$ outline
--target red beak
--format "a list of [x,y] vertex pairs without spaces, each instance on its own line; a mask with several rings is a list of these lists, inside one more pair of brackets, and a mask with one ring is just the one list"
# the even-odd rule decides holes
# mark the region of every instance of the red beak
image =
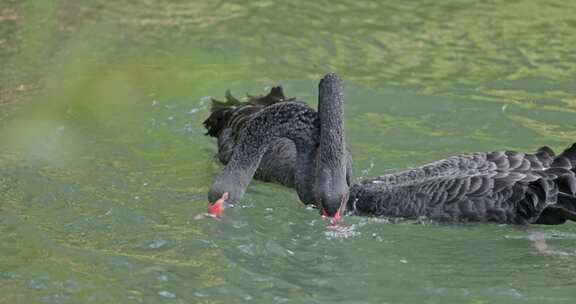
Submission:
[[335,225],[341,220],[342,216],[342,207],[340,207],[337,211],[335,215],[333,217],[329,217],[324,209],[322,209],[322,216],[330,219],[331,225]]
[[212,205],[209,201],[208,204],[208,211],[211,216],[214,217],[218,218],[222,217],[222,216],[224,209],[224,202],[228,199],[229,195],[228,192],[225,192],[220,199],[219,199],[213,204]]
[[337,211],[334,215],[333,217],[329,217],[326,212],[324,208],[322,208],[322,216],[330,219],[330,226],[338,226],[337,224],[342,218],[343,213],[346,207],[346,203],[348,199],[348,195],[346,195],[342,197],[342,202],[341,200],[340,206]]

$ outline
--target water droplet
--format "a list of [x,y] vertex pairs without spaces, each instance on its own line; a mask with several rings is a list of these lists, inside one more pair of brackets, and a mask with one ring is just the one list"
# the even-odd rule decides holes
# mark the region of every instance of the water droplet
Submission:
[[199,297],[206,297],[206,294],[204,294],[200,292],[194,292],[194,296]]
[[241,252],[246,253],[244,254],[254,255],[254,245],[252,244],[245,244],[243,245],[239,245],[238,248]]
[[40,281],[33,279],[29,281],[28,287],[35,290],[41,290],[46,288],[47,287],[46,284]]
[[171,299],[175,299],[176,297],[177,296],[173,293],[168,291],[162,290],[164,291],[159,291],[158,294],[159,295],[162,297]]
[[193,125],[190,123],[188,123],[184,125],[183,130],[183,131],[188,132],[192,132],[194,129]]
[[162,274],[158,276],[158,280],[162,282],[167,282],[168,280],[168,276],[166,274]]
[[154,249],[158,249],[158,248],[162,247],[168,243],[168,241],[163,239],[155,239],[152,243],[148,245],[149,248]]

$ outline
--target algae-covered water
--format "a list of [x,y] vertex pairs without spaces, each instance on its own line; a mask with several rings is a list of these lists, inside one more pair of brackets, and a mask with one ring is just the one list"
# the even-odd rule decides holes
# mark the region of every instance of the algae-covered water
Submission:
[[440,225],[432,223],[351,217],[344,219],[345,231],[332,231],[315,210],[305,209],[291,189],[253,181],[240,207],[229,210],[223,220],[194,219],[206,209],[206,193],[221,166],[214,157],[217,148],[213,139],[206,137],[201,123],[208,113],[210,96],[221,98],[227,88],[237,95],[265,93],[271,85],[283,84],[286,94],[316,104],[316,83],[323,73],[336,70],[346,81],[346,137],[355,158],[355,174],[358,179],[412,167],[457,153],[503,149],[532,151],[544,144],[560,150],[576,140],[576,2],[559,0],[327,1],[141,1],[5,0],[0,3],[0,303],[573,303],[576,298],[576,225],[515,227],[490,224]]

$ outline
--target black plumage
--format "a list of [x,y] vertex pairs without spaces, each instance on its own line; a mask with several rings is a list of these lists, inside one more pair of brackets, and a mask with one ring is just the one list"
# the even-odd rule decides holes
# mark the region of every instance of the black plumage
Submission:
[[[234,97],[228,90],[226,93],[226,101],[222,102],[212,98],[211,114],[203,123],[207,131],[206,135],[217,138],[218,142],[218,159],[224,164],[228,163],[237,144],[242,130],[248,121],[265,108],[277,103],[288,102],[295,102],[295,98],[285,98],[282,87],[278,86],[272,88],[268,94],[263,96],[248,96],[248,100],[243,102]],[[285,138],[281,138],[272,144],[265,153],[255,174],[255,178],[264,181],[278,183],[293,188],[294,186],[294,174],[296,155],[296,148],[292,140]]]
[[[482,221],[517,224],[560,224],[568,220],[576,221],[576,143],[557,156],[550,147],[542,147],[533,154],[511,151],[481,152],[454,156],[406,171],[374,177],[349,186],[351,157],[345,148],[342,109],[343,97],[341,80],[334,74],[329,74],[320,82],[319,114],[310,109],[302,110],[303,105],[289,102],[282,105],[263,105],[257,102],[244,106],[253,108],[243,110],[239,103],[215,110],[205,124],[211,136],[219,136],[219,158],[224,162],[232,157],[237,162],[247,161],[246,167],[259,165],[257,177],[291,186],[298,183],[313,184],[317,186],[307,191],[315,191],[312,197],[323,202],[316,204],[329,216],[333,216],[344,207],[348,213],[357,215],[413,218],[424,217],[443,222],[477,222]],[[262,142],[257,137],[267,133],[262,130],[279,128],[274,124],[282,124],[281,128],[302,130],[289,135],[299,139],[299,152],[288,144],[271,145],[260,162],[247,152],[251,143]],[[224,176],[234,167],[229,164],[211,190],[226,188]],[[223,191],[217,191],[213,198],[219,198]],[[240,187],[244,189],[249,181],[245,180]],[[270,119],[279,115],[283,118],[278,120]],[[293,174],[299,170],[305,174]],[[305,121],[300,115],[308,117]]]
[[[282,87],[273,87],[266,96],[248,96],[247,102],[242,102],[232,96],[230,92],[226,93],[226,102],[213,100],[211,114],[204,122],[208,135],[218,138],[218,158],[226,167],[217,178],[209,194],[209,201],[214,202],[225,192],[232,192],[232,203],[241,197],[247,184],[252,177],[264,181],[278,183],[296,189],[302,202],[312,204],[321,199],[316,196],[315,176],[322,173],[317,171],[322,154],[328,154],[327,151],[320,151],[317,146],[320,141],[320,123],[317,112],[302,102],[284,96]],[[343,180],[348,188],[351,179],[352,159],[349,152],[345,149],[342,158],[345,168]],[[242,169],[248,174],[236,174]],[[256,165],[256,172],[248,172]],[[256,162],[252,164],[248,160]]]
[[576,192],[576,158],[569,158],[575,156],[576,144],[555,157],[551,149],[547,147],[540,148],[535,154],[528,154],[512,151],[502,151],[487,153],[477,153],[454,156],[408,171],[375,177],[354,185],[350,189],[350,197],[348,209],[351,213],[363,215],[413,218],[423,216],[436,220],[453,222],[478,221],[519,224],[537,223],[546,224],[559,224],[568,219],[576,220]]

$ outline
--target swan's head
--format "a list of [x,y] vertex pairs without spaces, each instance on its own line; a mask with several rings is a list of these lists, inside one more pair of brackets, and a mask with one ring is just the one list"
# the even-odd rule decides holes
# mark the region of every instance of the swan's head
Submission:
[[217,181],[212,187],[208,193],[208,213],[214,217],[222,217],[224,209],[240,201],[243,195],[244,191],[235,186],[235,184],[224,184]]
[[216,198],[212,199],[209,199],[208,206],[208,210],[209,214],[215,217],[221,217],[223,213],[224,209],[224,204],[229,197],[229,193],[225,192],[219,197],[221,198],[216,199],[217,196],[213,196]]
[[327,168],[326,166],[320,170],[318,174],[318,179],[316,183],[316,194],[320,209],[323,215],[337,220],[344,214],[349,195],[349,187],[346,178],[346,173],[339,169]]

